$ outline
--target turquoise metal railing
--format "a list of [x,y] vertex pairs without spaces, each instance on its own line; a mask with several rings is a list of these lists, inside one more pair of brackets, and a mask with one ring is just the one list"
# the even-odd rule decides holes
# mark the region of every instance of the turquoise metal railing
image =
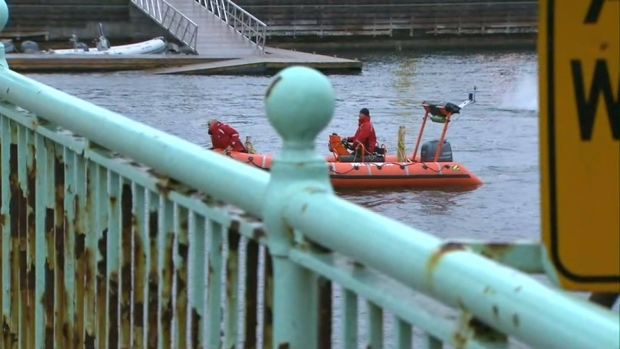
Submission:
[[[536,348],[619,348],[619,314],[544,284],[520,271],[542,273],[546,258],[537,244],[515,246],[443,241],[341,199],[333,193],[324,159],[314,151],[315,136],[330,122],[336,100],[329,79],[310,68],[295,67],[284,70],[274,77],[264,96],[268,119],[285,143],[268,174],[59,91],[9,70],[0,44],[0,216],[1,236],[0,265],[0,302],[2,309],[1,348],[187,348],[231,348],[238,344],[244,348],[355,348],[363,340],[365,348],[379,348],[390,339],[396,348],[411,348],[413,340],[425,339],[429,348],[442,348],[442,343],[459,348],[504,348],[516,343],[509,338]],[[0,0],[0,30],[6,22],[6,5]],[[391,312],[393,322],[382,319]],[[493,259],[514,265],[504,267]],[[414,335],[414,325],[424,334]],[[384,335],[389,326],[394,335]]]

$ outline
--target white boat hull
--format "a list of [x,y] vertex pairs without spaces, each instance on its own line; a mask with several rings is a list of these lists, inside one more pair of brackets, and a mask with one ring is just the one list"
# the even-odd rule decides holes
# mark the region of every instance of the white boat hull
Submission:
[[156,38],[150,40],[138,43],[118,46],[113,46],[106,50],[100,51],[96,48],[89,48],[88,50],[80,49],[65,49],[51,50],[47,53],[54,54],[62,54],[60,55],[69,54],[92,55],[129,55],[152,54],[157,54],[165,52],[167,48],[167,43],[161,38]]

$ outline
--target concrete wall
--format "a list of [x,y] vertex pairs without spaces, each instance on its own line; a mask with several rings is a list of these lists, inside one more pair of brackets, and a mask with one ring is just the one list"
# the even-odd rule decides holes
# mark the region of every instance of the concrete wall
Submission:
[[[126,0],[6,0],[9,7],[10,15],[7,26],[2,33],[2,37],[17,33],[38,32],[45,31],[49,32],[49,40],[67,42],[72,33],[78,35],[79,41],[87,42],[99,36],[98,23],[102,22],[107,37],[115,44],[149,39],[155,36],[165,35],[165,31],[158,27],[155,23]],[[34,41],[41,41],[39,38]]]
[[[409,46],[418,47],[504,47],[521,46],[534,47],[537,35],[538,3],[531,0],[480,0],[476,1],[458,0],[234,0],[239,5],[269,25],[267,44],[283,47],[352,48],[401,48]],[[102,21],[107,37],[115,44],[145,40],[161,35],[173,40],[168,34],[127,0],[6,0],[10,10],[10,21],[1,36],[6,37],[15,32],[27,32],[48,31],[50,40],[67,43],[70,36],[75,33],[81,41],[88,42],[98,36],[98,23]]]
[[235,0],[236,3],[268,25],[268,42],[272,44],[288,43],[291,47],[301,42],[353,47],[403,45],[409,44],[430,46],[446,44],[447,46],[480,44],[484,46],[498,44],[509,45],[513,43],[533,46],[537,37],[538,5],[537,1],[527,0],[482,0],[478,1],[456,0],[245,0]]

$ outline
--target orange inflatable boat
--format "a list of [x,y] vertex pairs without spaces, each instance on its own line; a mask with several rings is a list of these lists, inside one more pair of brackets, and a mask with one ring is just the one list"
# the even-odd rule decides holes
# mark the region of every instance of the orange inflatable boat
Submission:
[[[326,156],[329,172],[333,186],[337,189],[390,188],[431,188],[446,187],[466,189],[475,188],[483,183],[479,178],[460,163],[453,161],[451,146],[444,138],[452,115],[459,113],[462,108],[475,101],[475,93],[470,93],[468,99],[460,104],[423,102],[422,106],[425,111],[415,146],[411,156],[405,155],[403,142],[404,132],[403,125],[399,130],[399,147],[397,154],[389,155],[384,145],[376,146],[375,151],[372,155],[364,149],[352,149],[351,145],[335,134],[330,135],[328,147],[333,154]],[[268,171],[272,162],[272,154],[254,154],[251,143],[246,142],[246,146],[250,149],[250,153],[229,152],[227,155],[239,161]],[[445,124],[439,139],[420,144],[425,125],[429,119],[433,122]],[[222,148],[213,151],[223,152]]]

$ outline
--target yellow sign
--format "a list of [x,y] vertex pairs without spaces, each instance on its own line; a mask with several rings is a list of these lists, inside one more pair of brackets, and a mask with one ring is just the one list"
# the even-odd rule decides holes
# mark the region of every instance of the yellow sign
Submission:
[[542,220],[542,238],[561,285],[565,289],[589,291],[619,291],[620,279],[620,170],[620,34],[620,0],[540,0],[538,49],[539,53],[540,133]]

